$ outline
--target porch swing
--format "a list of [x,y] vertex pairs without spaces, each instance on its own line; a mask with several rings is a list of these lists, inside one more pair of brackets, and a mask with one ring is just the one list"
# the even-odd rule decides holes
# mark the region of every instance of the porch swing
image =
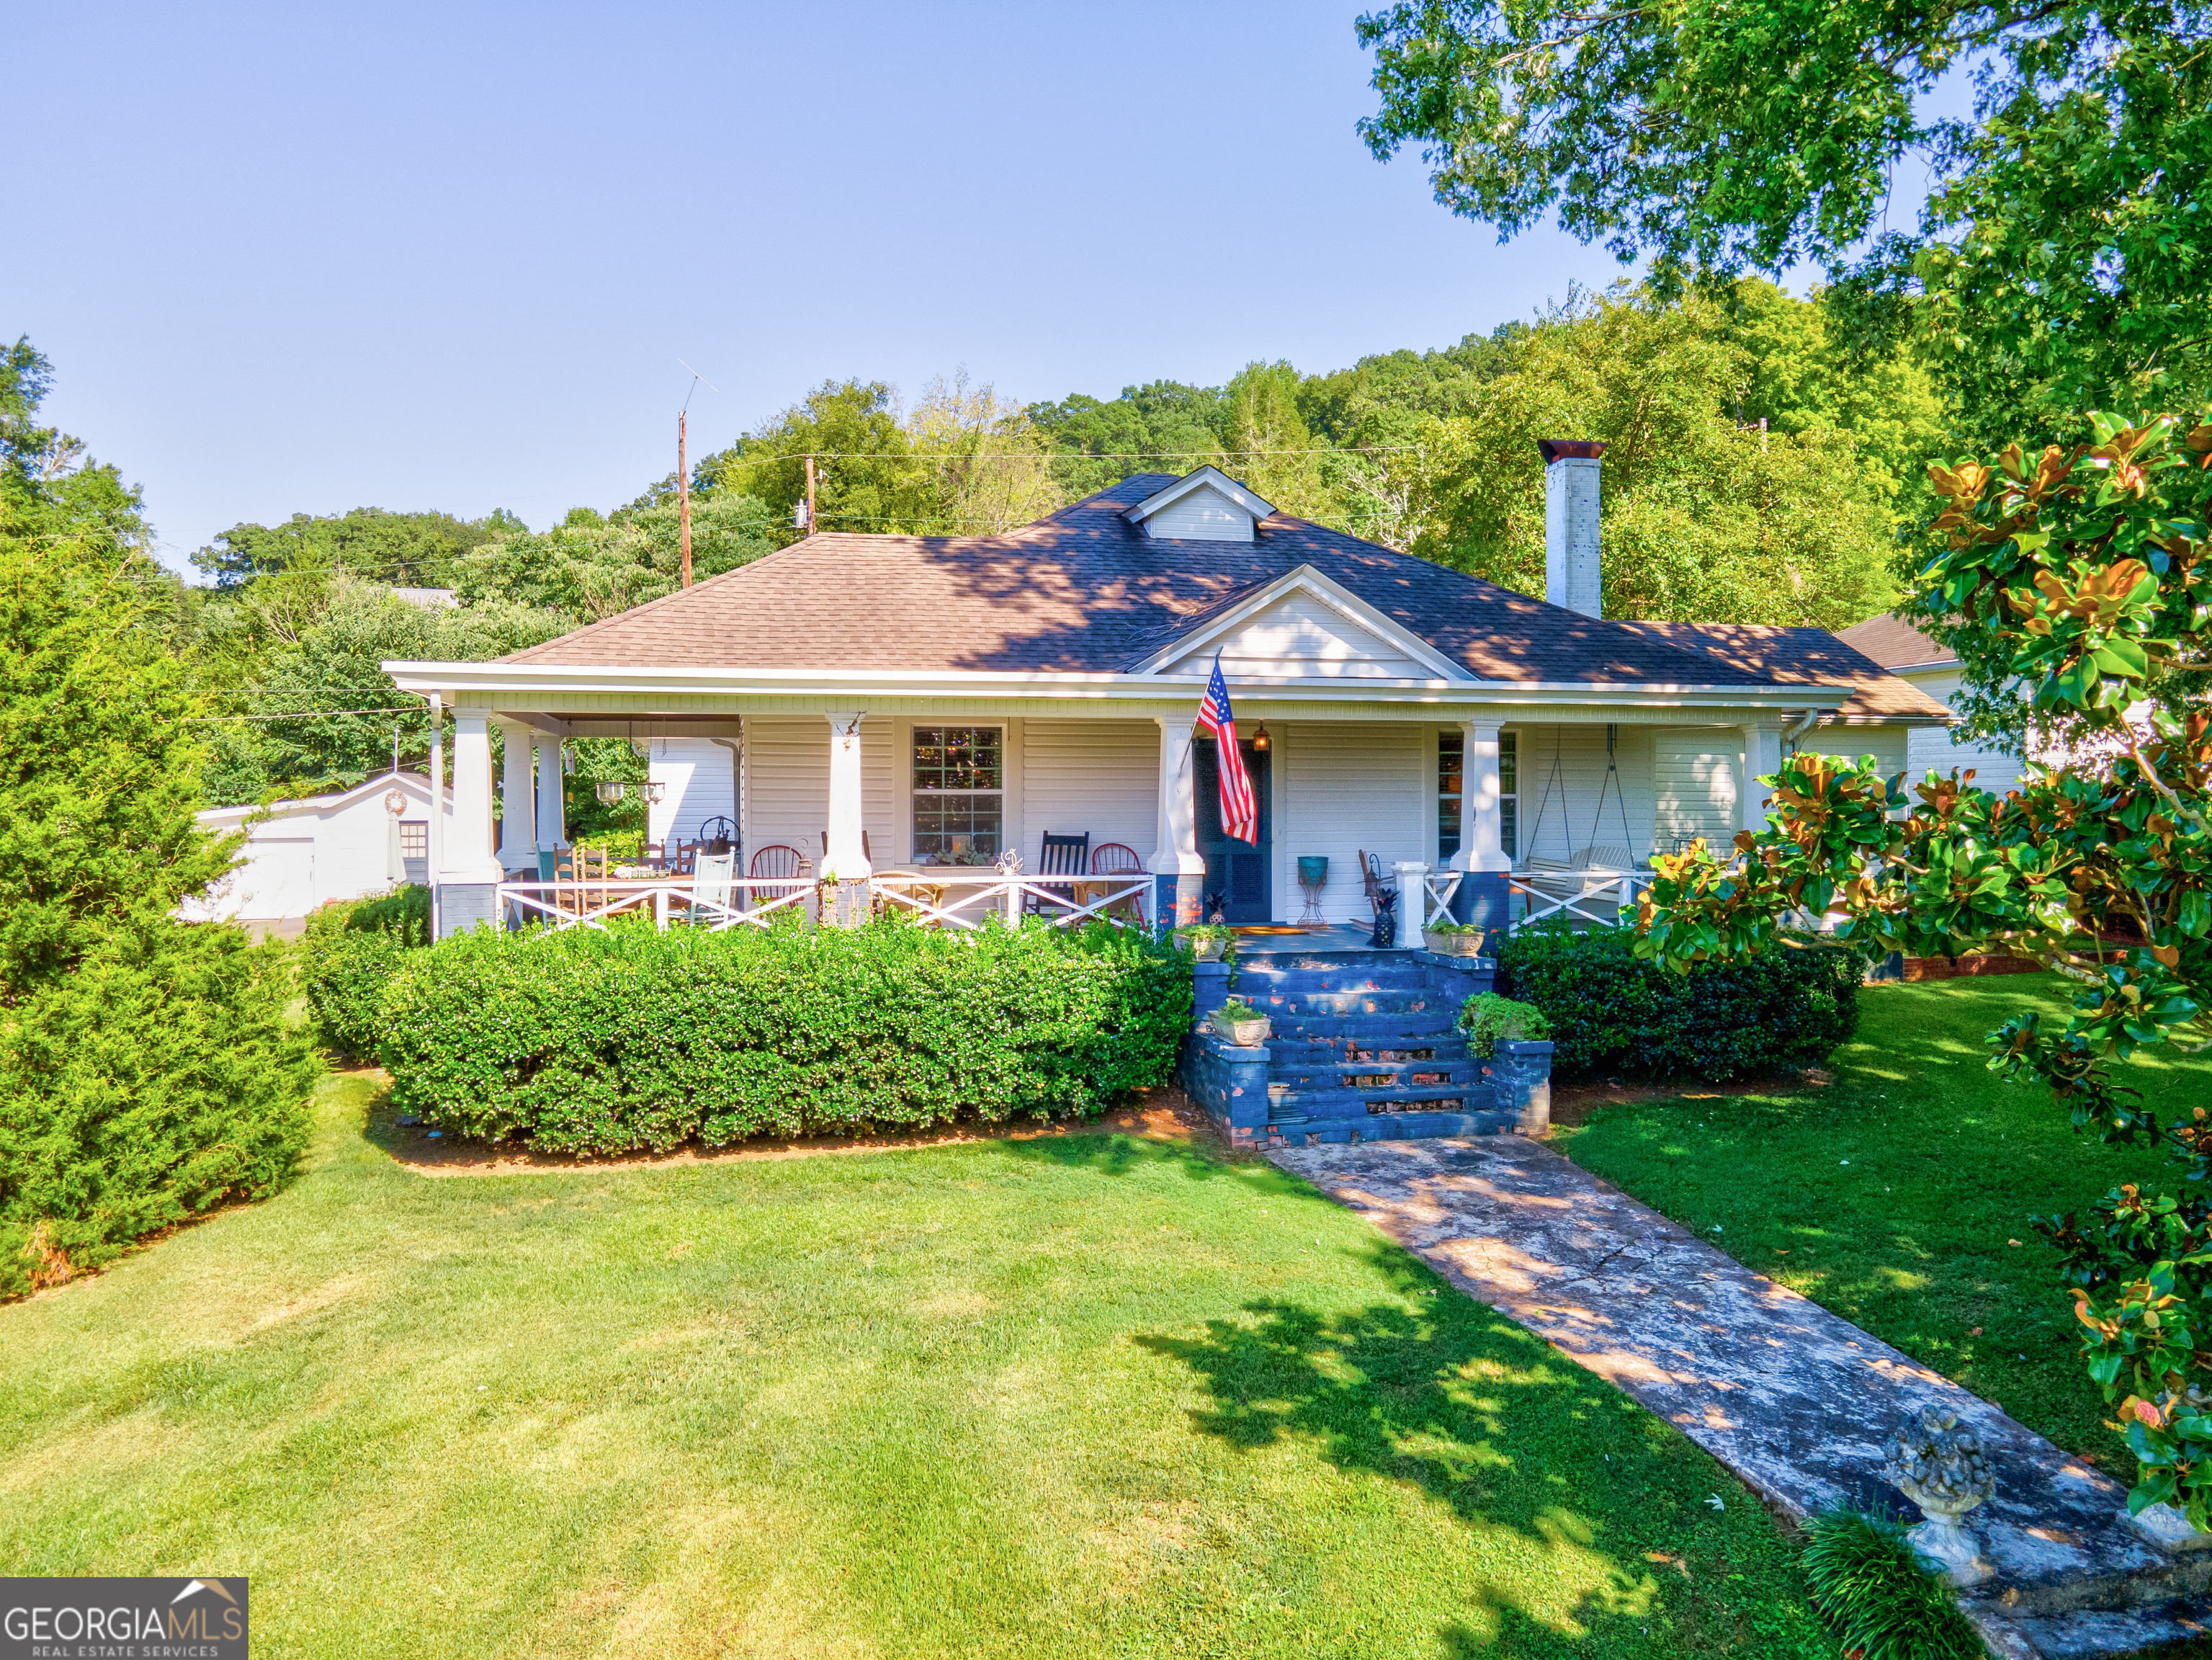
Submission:
[[[1577,901],[1591,897],[1588,885],[1592,878],[1627,875],[1636,868],[1618,763],[1618,725],[1609,722],[1606,728],[1606,769],[1594,809],[1591,830],[1580,850],[1574,846],[1564,775],[1562,733],[1554,727],[1554,751],[1534,822],[1529,830],[1524,862],[1532,868],[1559,875],[1530,875],[1528,885],[1557,902],[1551,910],[1566,909],[1587,920],[1599,920],[1579,909]],[[1559,795],[1562,827],[1568,845],[1565,861],[1537,861],[1534,854],[1555,787]],[[1599,844],[1596,839],[1601,830],[1603,811],[1609,794],[1614,805],[1622,834],[1620,844]]]

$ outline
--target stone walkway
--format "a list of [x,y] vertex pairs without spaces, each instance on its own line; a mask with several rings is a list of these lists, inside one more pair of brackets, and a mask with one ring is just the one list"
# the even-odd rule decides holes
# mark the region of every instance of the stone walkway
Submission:
[[1364,1215],[1462,1289],[1515,1320],[1680,1428],[1782,1513],[1795,1519],[1845,1501],[1917,1515],[1878,1475],[1884,1442],[1923,1404],[1941,1402],[1978,1432],[1996,1470],[1996,1494],[1967,1519],[1997,1575],[1976,1588],[1966,1606],[1997,1655],[2020,1657],[2110,1655],[2203,1633],[2189,1608],[2164,1606],[2202,1595],[2212,1576],[2212,1553],[2168,1554],[2124,1519],[2125,1489],[1980,1400],[1796,1292],[1760,1276],[1534,1141],[1500,1135],[1475,1140],[1381,1141],[1274,1149],[1269,1158]]

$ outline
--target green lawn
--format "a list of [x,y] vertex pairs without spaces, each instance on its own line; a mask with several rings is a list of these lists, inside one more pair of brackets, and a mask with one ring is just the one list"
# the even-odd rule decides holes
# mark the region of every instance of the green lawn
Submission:
[[1458,1295],[1347,1213],[1262,1164],[1224,1163],[1183,1145],[1103,1134],[797,1159],[429,1180],[397,1165],[362,1128],[370,1086],[354,1077],[328,1085],[313,1167],[282,1196],[180,1232],[99,1277],[0,1310],[0,1572],[248,1572],[258,1656],[606,1655],[1826,1656],[1784,1533],[1701,1451],[1518,1329]]
[[[2051,976],[1870,987],[1863,994],[1859,1039],[1837,1054],[1831,1087],[1784,1095],[1684,1100],[1607,1109],[1559,1143],[1572,1158],[1765,1274],[1832,1308],[2057,1442],[2130,1480],[2134,1468],[2118,1436],[2103,1426],[2101,1397],[2081,1368],[2070,1300],[2055,1280],[2056,1254],[2027,1225],[2029,1216],[2085,1208],[2115,1183],[2133,1180],[2179,1186],[2179,1170],[2152,1148],[2114,1149],[2075,1134],[2045,1089],[2008,1083],[1986,1070],[1984,1035],[2031,1000],[2063,1022],[2069,1000]],[[2166,1113],[2212,1102],[2212,1061],[2201,1057],[2142,1065],[2133,1080]]]

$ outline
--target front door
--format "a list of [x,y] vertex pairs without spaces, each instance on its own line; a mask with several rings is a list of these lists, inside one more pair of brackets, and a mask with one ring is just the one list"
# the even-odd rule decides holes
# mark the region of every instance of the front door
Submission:
[[1258,810],[1257,846],[1226,837],[1222,826],[1216,741],[1200,737],[1193,745],[1197,850],[1206,861],[1205,891],[1208,897],[1207,920],[1211,920],[1211,895],[1222,894],[1225,920],[1231,925],[1267,923],[1273,921],[1269,754],[1243,740],[1238,745],[1255,795]]

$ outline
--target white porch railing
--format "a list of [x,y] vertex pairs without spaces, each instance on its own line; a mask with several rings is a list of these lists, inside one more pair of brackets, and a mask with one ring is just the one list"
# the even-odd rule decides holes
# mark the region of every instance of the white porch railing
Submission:
[[[1598,926],[1621,927],[1635,906],[1638,891],[1653,879],[1650,872],[1606,873],[1564,870],[1554,872],[1516,871],[1508,876],[1509,895],[1522,897],[1524,913],[1512,922],[1518,927],[1553,916],[1569,915]],[[1610,903],[1614,908],[1611,915],[1584,909],[1585,904]]]
[[1464,872],[1447,869],[1430,872],[1425,879],[1425,903],[1420,921],[1424,929],[1434,923],[1451,921],[1450,906],[1463,879]]
[[949,869],[923,876],[902,873],[832,885],[811,878],[740,879],[698,884],[684,877],[635,879],[596,879],[501,883],[496,891],[501,915],[562,928],[604,927],[610,917],[648,912],[663,930],[674,921],[719,932],[738,926],[768,927],[779,912],[795,909],[803,915],[810,901],[842,890],[860,902],[863,911],[898,909],[940,926],[975,929],[994,915],[1016,924],[1029,909],[1055,927],[1096,921],[1144,926],[1154,881],[1150,874],[1104,877],[1006,874],[992,869]]

